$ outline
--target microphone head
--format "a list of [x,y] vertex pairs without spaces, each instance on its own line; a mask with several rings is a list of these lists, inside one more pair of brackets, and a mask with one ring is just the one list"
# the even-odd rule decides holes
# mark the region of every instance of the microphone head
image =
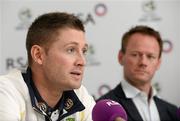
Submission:
[[124,109],[119,103],[109,99],[103,99],[105,100],[101,100],[97,102],[92,111],[92,117],[93,121],[113,121],[116,119],[114,118],[120,117],[126,121],[127,121],[127,115],[125,110]]

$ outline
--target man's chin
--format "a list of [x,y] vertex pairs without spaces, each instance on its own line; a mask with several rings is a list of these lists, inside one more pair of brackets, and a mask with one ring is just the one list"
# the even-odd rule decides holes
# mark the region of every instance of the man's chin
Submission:
[[77,85],[73,88],[75,89],[79,89],[81,85],[82,84],[78,85]]
[[69,89],[65,89],[65,91],[71,91],[69,90],[79,89],[81,87],[79,86],[75,86],[71,87],[67,88]]
[[70,87],[73,89],[79,89],[81,87],[81,83],[79,84],[75,84]]
[[143,75],[139,75],[135,77],[134,78],[134,79],[140,81],[144,82],[148,82],[148,80],[149,80],[147,76]]

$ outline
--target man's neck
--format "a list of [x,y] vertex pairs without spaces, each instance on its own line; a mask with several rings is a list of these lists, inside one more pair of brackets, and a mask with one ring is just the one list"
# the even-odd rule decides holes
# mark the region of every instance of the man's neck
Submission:
[[151,84],[149,83],[140,83],[142,82],[138,83],[132,83],[134,82],[127,79],[125,80],[129,82],[127,83],[129,83],[133,86],[140,90],[141,91],[145,93],[149,96],[151,89]]
[[[38,91],[41,97],[49,106],[53,108],[58,102],[61,98],[63,93],[63,91],[52,86],[52,84],[47,83],[51,81],[45,81],[45,79],[41,73],[42,72],[39,72],[40,74],[33,73],[33,69],[32,72],[32,79],[34,83],[34,84]],[[37,70],[36,71],[37,73]]]
[[63,92],[61,94],[60,91],[58,91],[51,89],[46,88],[38,86],[36,86],[37,89],[40,95],[43,99],[51,108],[55,107],[57,103],[58,103],[62,96]]

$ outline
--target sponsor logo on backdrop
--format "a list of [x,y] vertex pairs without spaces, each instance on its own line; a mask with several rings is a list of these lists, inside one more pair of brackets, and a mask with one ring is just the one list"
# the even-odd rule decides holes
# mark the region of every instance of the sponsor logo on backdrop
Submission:
[[99,3],[94,6],[94,11],[93,11],[86,13],[78,12],[80,13],[75,13],[76,16],[80,18],[84,25],[92,24],[93,25],[97,24],[96,23],[96,18],[100,18],[106,15],[107,13],[107,8],[105,4],[103,3]]
[[[85,25],[91,24],[94,25],[96,24],[96,20],[97,16],[99,18],[105,16],[107,14],[107,10],[108,10],[106,5],[103,3],[97,3],[99,4],[95,4],[93,8],[93,11],[85,13],[82,12],[74,13],[83,23]],[[31,9],[29,8],[21,8],[18,13],[17,15],[19,19],[20,22],[16,27],[17,30],[21,30],[28,29],[28,28],[30,25],[31,24],[33,15]]]
[[110,91],[111,90],[110,86],[106,84],[103,84],[99,86],[98,91],[99,96],[101,96]]
[[148,0],[150,1],[143,2],[142,5],[142,10],[144,13],[140,19],[138,20],[142,22],[151,21],[160,21],[161,19],[162,18],[158,16],[156,12],[157,6],[153,0]]
[[21,9],[20,9],[18,13],[18,17],[20,21],[19,23],[16,27],[17,30],[21,30],[28,29],[29,25],[30,27],[32,16],[32,11],[28,8],[23,8]]
[[94,45],[90,44],[89,45],[88,51],[86,56],[87,64],[85,65],[90,66],[96,66],[100,65],[100,62],[96,59],[95,55],[96,57],[96,51],[94,47]]
[[90,13],[83,13],[79,12],[79,13],[74,14],[82,21],[84,25],[90,24],[90,23],[94,25],[95,25],[95,20],[94,16]]
[[107,10],[108,10],[106,5],[103,3],[98,3],[100,4],[96,4],[94,8],[94,11],[96,15],[102,17],[100,16],[105,16],[107,14]]
[[110,85],[106,84],[103,84],[99,86],[97,90],[98,92],[97,98],[94,93],[93,95],[92,93],[92,95],[95,100],[102,96],[103,95],[111,90],[111,89]]
[[161,91],[161,88],[159,83],[157,82],[155,82],[152,86],[155,88],[158,93]]
[[163,52],[166,53],[170,53],[173,49],[173,44],[170,40],[166,39],[164,40],[163,41]]
[[18,57],[14,58],[10,57],[7,57],[5,61],[6,61],[6,70],[11,70],[9,69],[17,68],[23,71],[25,70],[27,66],[27,62],[25,58],[23,57]]

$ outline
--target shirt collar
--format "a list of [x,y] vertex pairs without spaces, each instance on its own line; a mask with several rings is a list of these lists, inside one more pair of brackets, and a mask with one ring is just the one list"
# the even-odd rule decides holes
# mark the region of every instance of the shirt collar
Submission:
[[[134,98],[139,95],[146,95],[146,94],[134,86],[132,85],[127,81],[124,80],[120,83],[122,84],[122,88],[124,92],[126,97],[129,98]],[[152,97],[151,98],[155,96],[156,94],[157,96],[157,90],[156,92],[155,88],[152,87]]]
[[[73,90],[68,90],[70,91],[64,91],[63,94],[63,98],[61,98],[61,99],[55,107],[55,108],[60,110],[62,113],[59,118],[60,120],[70,115],[79,111],[81,111],[85,109],[84,105],[81,102]],[[47,110],[49,110],[48,107],[47,103],[42,99],[38,91],[34,85],[32,78],[32,73],[30,68],[28,67],[25,73],[22,73],[23,78],[27,85],[29,92],[31,100],[32,106],[35,110],[46,116],[47,116]],[[65,113],[62,112],[65,111]]]

